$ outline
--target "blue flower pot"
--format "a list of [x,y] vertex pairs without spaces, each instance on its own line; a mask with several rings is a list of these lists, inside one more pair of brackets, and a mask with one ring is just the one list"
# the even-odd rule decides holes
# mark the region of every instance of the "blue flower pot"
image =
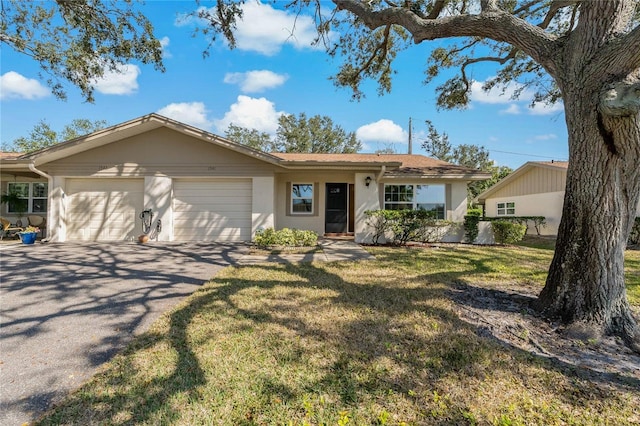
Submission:
[[32,232],[26,233],[22,232],[24,233],[20,233],[21,240],[23,244],[34,244],[36,240],[37,233],[36,232]]

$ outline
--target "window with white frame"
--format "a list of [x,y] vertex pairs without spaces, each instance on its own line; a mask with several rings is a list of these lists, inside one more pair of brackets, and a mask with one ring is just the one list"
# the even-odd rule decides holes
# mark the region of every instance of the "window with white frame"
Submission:
[[313,207],[314,193],[314,185],[310,183],[292,183],[291,188],[291,214],[313,214],[314,206]]
[[385,185],[384,202],[384,210],[399,210],[403,209],[424,210],[433,212],[436,219],[445,219],[445,185],[423,185],[404,184],[400,185]]
[[515,215],[515,202],[501,202],[497,203],[497,216]]
[[47,213],[48,204],[48,184],[45,182],[9,182],[7,186],[7,194],[16,193],[21,201],[11,202],[7,204],[7,213],[13,214],[26,213]]

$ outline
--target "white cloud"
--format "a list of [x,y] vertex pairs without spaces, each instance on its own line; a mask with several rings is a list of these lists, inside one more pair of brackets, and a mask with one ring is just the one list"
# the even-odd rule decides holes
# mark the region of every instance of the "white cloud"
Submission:
[[117,70],[106,70],[103,76],[95,81],[94,84],[97,91],[104,94],[121,95],[126,95],[134,93],[138,88],[138,84],[137,79],[141,72],[140,68],[136,65],[128,64],[117,66]]
[[[513,95],[517,90],[522,89],[522,85],[516,82],[510,82],[503,93],[501,89],[494,86],[489,92],[482,91],[483,82],[473,81],[471,85],[471,93],[470,97],[471,101],[489,104],[510,104],[509,107],[500,111],[501,114],[520,114],[524,108],[519,105],[514,103]],[[547,115],[563,111],[564,108],[561,102],[551,105],[547,105],[543,103],[537,103],[532,107],[527,107],[527,113],[530,115]],[[534,92],[528,89],[523,89],[517,100],[520,104],[525,103],[530,104],[534,97]]]
[[227,73],[224,78],[224,82],[230,84],[238,84],[243,93],[256,93],[280,86],[288,79],[288,75],[278,74],[268,70],[254,70],[243,73]]
[[500,111],[501,114],[505,114],[516,115],[521,114],[521,110],[520,106],[514,103],[509,105],[509,107]]
[[548,133],[550,134],[544,134],[535,136],[534,139],[537,140],[545,141],[548,140],[557,139],[557,135],[552,133]]
[[[273,8],[271,5],[262,3],[258,1],[252,1],[241,4],[242,12],[242,18],[237,20],[234,33],[236,41],[236,49],[256,52],[269,56],[274,55],[279,52],[284,44],[288,44],[300,50],[305,48],[320,49],[311,45],[317,36],[316,28],[314,19],[310,16]],[[208,9],[201,7],[193,14],[179,14],[174,22],[177,27],[196,25],[205,27],[208,21],[197,17],[198,13],[204,13],[209,12],[215,16],[215,8]],[[329,39],[335,38],[335,33],[328,34]]]
[[9,71],[0,77],[0,99],[27,99],[32,100],[49,96],[50,91],[37,80],[27,78],[20,74],[14,71]]
[[211,121],[207,119],[207,111],[203,102],[193,102],[189,103],[185,102],[183,103],[172,103],[158,110],[158,114],[165,116],[184,123],[189,124],[202,129],[209,130],[212,125]]
[[279,52],[283,44],[290,44],[297,49],[310,48],[313,41],[317,36],[314,20],[310,16],[293,14],[283,10],[274,9],[271,5],[255,2],[247,2],[242,6],[243,12],[243,18],[237,22],[237,29],[236,34],[237,48],[244,50],[256,51],[265,55],[273,55]]
[[408,134],[402,128],[402,127],[387,119],[382,119],[376,122],[361,126],[356,131],[356,137],[364,142],[371,141],[395,143],[406,143],[408,139]]
[[529,114],[534,115],[547,115],[562,112],[564,108],[563,104],[560,102],[550,105],[542,103],[536,103],[533,107],[529,109]]
[[[496,86],[493,87],[490,91],[486,92],[482,89],[484,82],[473,81],[471,85],[471,93],[470,97],[472,101],[491,104],[505,104],[513,102],[513,94],[518,90],[523,86],[516,82],[510,82],[506,87],[504,91]],[[524,89],[520,95],[519,99],[524,100],[531,100],[534,94],[530,90]]]
[[171,52],[167,49],[170,43],[170,38],[167,36],[160,38],[160,43],[162,51],[162,57],[166,59],[171,58],[172,56]]
[[223,118],[213,121],[218,132],[222,134],[227,129],[230,124],[250,129],[254,129],[274,135],[278,127],[278,118],[286,112],[280,111],[276,111],[274,103],[263,97],[259,98],[253,98],[248,96],[240,95],[235,103],[231,105],[229,111],[226,112]]

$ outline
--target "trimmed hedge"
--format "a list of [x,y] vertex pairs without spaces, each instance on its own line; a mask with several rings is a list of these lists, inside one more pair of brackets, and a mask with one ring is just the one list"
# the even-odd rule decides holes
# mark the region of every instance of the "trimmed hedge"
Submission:
[[306,230],[302,230],[286,228],[276,231],[272,228],[266,228],[268,229],[258,230],[255,237],[254,242],[259,247],[277,246],[294,247],[301,247],[305,246],[312,247],[317,245],[318,235],[314,231]]
[[482,220],[489,221],[497,221],[495,220],[504,221],[509,221],[525,225],[528,231],[529,223],[532,223],[536,231],[537,235],[540,235],[540,228],[546,226],[546,218],[543,216],[507,216],[505,217],[502,216],[498,217],[486,217]]
[[390,236],[393,244],[398,245],[406,245],[409,241],[428,242],[435,242],[442,238],[447,228],[452,222],[434,218],[436,213],[423,210],[407,210],[374,210],[364,211],[367,218],[366,224],[373,230],[372,235],[372,243],[376,245],[380,244],[380,239]]
[[466,239],[468,243],[473,244],[477,237],[479,233],[479,223],[481,219],[482,214],[482,210],[478,209],[469,209],[464,217],[463,228],[464,226],[464,234]]
[[630,233],[628,240],[628,244],[631,245],[640,244],[640,217],[636,217],[635,222]]
[[522,240],[527,231],[526,225],[511,221],[501,220],[495,220],[491,222],[491,224],[493,230],[495,241],[500,244],[513,244]]

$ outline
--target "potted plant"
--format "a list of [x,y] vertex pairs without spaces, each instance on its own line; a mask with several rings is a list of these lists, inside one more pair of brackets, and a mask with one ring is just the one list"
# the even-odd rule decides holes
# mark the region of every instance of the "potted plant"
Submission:
[[29,226],[22,231],[18,233],[23,244],[34,244],[36,240],[37,234],[40,230],[38,227],[30,226]]
[[10,205],[12,207],[16,214],[18,218],[16,222],[16,226],[22,226],[22,218],[27,210],[27,200],[20,197],[18,192],[12,191],[13,192],[8,192],[0,196],[0,204],[7,204],[7,213]]

